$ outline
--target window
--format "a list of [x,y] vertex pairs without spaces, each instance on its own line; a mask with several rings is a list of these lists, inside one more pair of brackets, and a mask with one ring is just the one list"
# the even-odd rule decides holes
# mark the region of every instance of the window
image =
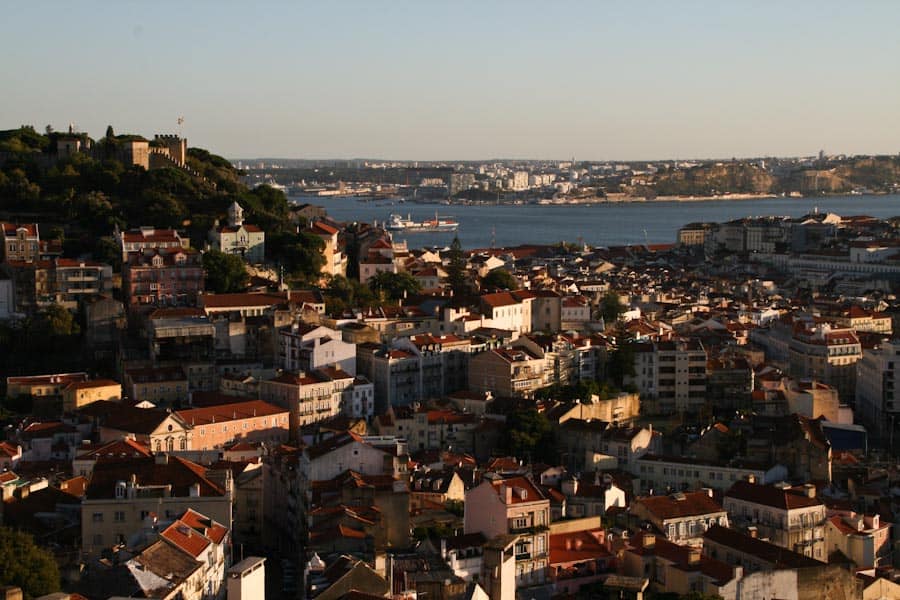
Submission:
[[92,521],[95,522],[100,523],[98,522],[103,522],[103,513],[101,512],[94,512],[92,516]]
[[124,522],[125,520],[125,512],[123,511],[115,511],[114,516],[114,521],[117,522]]
[[102,546],[103,544],[103,538],[102,534],[94,534],[93,537],[93,544],[96,546]]

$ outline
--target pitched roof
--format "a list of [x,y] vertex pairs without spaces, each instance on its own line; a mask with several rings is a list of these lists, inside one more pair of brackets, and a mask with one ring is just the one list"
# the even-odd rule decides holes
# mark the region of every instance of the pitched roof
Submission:
[[823,566],[824,563],[774,544],[743,534],[735,530],[716,525],[706,531],[703,535],[704,539],[735,549],[741,552],[755,556],[771,564],[777,568],[802,568]]
[[198,426],[213,423],[220,423],[229,421],[287,413],[288,410],[268,403],[261,400],[250,400],[252,401],[239,402],[182,410],[175,413],[186,423],[192,426]]
[[646,508],[648,512],[661,520],[682,518],[684,517],[706,515],[716,513],[725,513],[724,509],[705,491],[697,491],[661,496],[649,496],[635,499],[634,503],[640,503]]
[[823,505],[816,497],[808,498],[803,488],[798,489],[789,487],[781,488],[774,485],[764,485],[752,483],[745,481],[737,481],[725,494],[725,498],[733,498],[757,504],[764,505],[783,510],[789,510],[814,506]]
[[88,499],[103,498],[114,498],[116,483],[120,481],[132,481],[132,476],[138,486],[171,486],[171,495],[177,497],[189,497],[191,485],[200,484],[200,496],[221,496],[225,493],[222,488],[207,477],[205,468],[200,465],[170,454],[165,462],[157,457],[139,458],[126,462],[98,463],[94,469],[86,495]]
[[492,480],[490,483],[495,491],[505,503],[505,492],[506,488],[511,488],[512,492],[511,497],[511,504],[518,504],[546,500],[546,498],[539,488],[528,478],[523,476],[516,476],[507,478]]

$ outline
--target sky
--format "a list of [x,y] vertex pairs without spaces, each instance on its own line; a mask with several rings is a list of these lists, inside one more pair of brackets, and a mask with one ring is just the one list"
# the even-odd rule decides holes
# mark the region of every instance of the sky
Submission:
[[623,160],[813,155],[823,148],[827,154],[900,153],[900,2],[758,1],[604,2],[467,0],[274,2],[182,1],[11,1],[3,4],[0,30],[0,130],[25,124],[62,129],[72,124],[98,138],[111,123],[117,133],[179,133],[178,116],[185,117],[181,131],[191,144],[230,158],[374,158],[420,160],[536,159]]

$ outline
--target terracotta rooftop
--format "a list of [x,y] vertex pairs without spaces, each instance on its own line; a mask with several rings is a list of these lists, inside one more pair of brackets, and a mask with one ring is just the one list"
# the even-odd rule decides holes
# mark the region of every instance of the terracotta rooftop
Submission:
[[724,509],[705,491],[697,491],[669,495],[649,496],[635,499],[634,502],[642,504],[648,512],[661,520],[674,519],[718,513],[724,513]]
[[809,498],[806,494],[804,488],[786,488],[782,489],[773,485],[764,485],[752,483],[745,481],[737,481],[725,494],[725,498],[732,498],[784,510],[789,510],[814,506],[823,505],[816,497]]

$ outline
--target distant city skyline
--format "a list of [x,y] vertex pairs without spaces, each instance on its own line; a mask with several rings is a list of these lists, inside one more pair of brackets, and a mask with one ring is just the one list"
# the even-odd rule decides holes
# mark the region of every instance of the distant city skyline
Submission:
[[70,122],[98,138],[110,123],[118,133],[183,133],[191,143],[230,158],[370,159],[423,161],[510,159],[533,160],[653,160],[814,155],[822,148],[828,154],[896,154],[900,149],[900,80],[895,76],[900,40],[894,30],[900,19],[900,4],[888,2],[701,3],[353,2],[302,4],[84,2],[68,4],[39,1],[6,5],[0,29],[0,47],[8,58],[0,67],[5,96],[0,104],[0,129],[26,124],[64,129]]

